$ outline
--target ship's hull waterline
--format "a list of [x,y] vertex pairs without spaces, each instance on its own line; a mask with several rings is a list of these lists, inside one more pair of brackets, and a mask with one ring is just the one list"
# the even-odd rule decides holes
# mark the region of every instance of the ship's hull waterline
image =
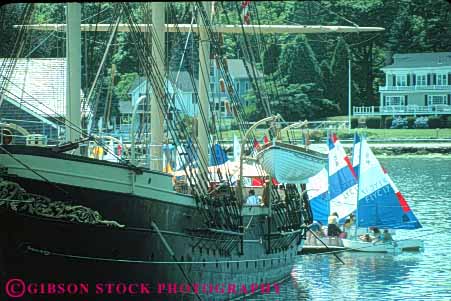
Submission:
[[[58,281],[67,283],[80,282],[89,284],[89,297],[93,300],[114,300],[131,297],[144,300],[194,300],[198,298],[193,293],[181,294],[168,294],[167,287],[158,295],[158,285],[173,284],[191,284],[191,292],[195,285],[201,285],[198,290],[202,299],[212,298],[218,300],[237,297],[242,293],[250,293],[261,288],[261,284],[271,284],[288,277],[296,256],[296,245],[299,241],[300,233],[292,240],[287,248],[276,249],[267,255],[264,234],[267,224],[265,208],[246,208],[245,225],[249,225],[242,241],[243,255],[239,255],[238,248],[227,249],[231,245],[237,245],[239,241],[223,235],[207,236],[188,230],[205,228],[203,220],[192,197],[171,191],[170,177],[161,173],[144,172],[140,174],[114,164],[106,164],[59,154],[50,156],[51,152],[34,150],[24,147],[8,147],[9,154],[0,151],[0,165],[5,168],[2,178],[17,183],[28,192],[45,196],[55,200],[66,200],[69,194],[73,202],[99,211],[105,219],[114,220],[126,226],[121,228],[104,225],[84,224],[20,213],[4,208],[0,208],[1,246],[0,271],[4,280],[19,277],[28,282]],[[145,291],[137,295],[121,295],[117,293],[97,295],[96,284],[105,282],[122,283],[148,283],[150,295]],[[55,295],[28,295],[27,300],[51,300]],[[57,295],[58,300],[68,299],[73,300],[76,295]],[[118,181],[124,181],[122,185],[114,185]],[[81,179],[85,174],[88,179]]]

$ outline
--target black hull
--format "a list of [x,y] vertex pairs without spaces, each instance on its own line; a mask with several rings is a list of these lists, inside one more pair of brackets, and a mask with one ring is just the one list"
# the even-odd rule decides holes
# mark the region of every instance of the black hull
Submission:
[[[7,209],[0,209],[1,246],[0,269],[3,288],[5,279],[19,278],[27,282],[88,283],[90,295],[52,295],[26,294],[23,300],[123,300],[131,298],[135,300],[197,300],[196,294],[177,294],[157,293],[158,285],[170,283],[180,285],[188,283],[208,286],[199,288],[199,294],[202,300],[228,300],[259,289],[262,284],[272,284],[288,277],[295,260],[298,237],[292,240],[288,248],[273,250],[271,254],[266,253],[264,243],[260,242],[266,226],[265,216],[256,216],[243,244],[244,256],[235,251],[229,253],[214,237],[207,238],[189,233],[188,229],[203,227],[203,222],[196,207],[173,204],[129,194],[115,193],[59,184],[60,188],[74,196],[78,203],[99,211],[106,218],[125,224],[126,228],[115,228],[102,225],[89,225],[17,213]],[[10,175],[6,179],[17,182],[27,191],[47,196],[56,200],[64,200],[65,194],[51,183]],[[152,295],[145,293],[136,295],[124,294],[96,294],[96,284],[105,282],[120,283],[142,283],[147,284]],[[156,223],[168,245],[175,252],[173,257],[157,231],[151,227],[151,221]],[[226,293],[230,285],[237,285],[231,294],[221,293],[221,287],[224,283]],[[213,285],[213,291],[209,292],[209,284]],[[277,288],[271,286],[272,293]]]

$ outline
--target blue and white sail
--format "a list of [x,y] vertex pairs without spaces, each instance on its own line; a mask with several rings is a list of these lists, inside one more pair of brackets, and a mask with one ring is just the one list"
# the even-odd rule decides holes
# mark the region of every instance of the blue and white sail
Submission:
[[312,177],[308,179],[308,182],[306,184],[306,188],[309,199],[309,203],[312,210],[314,220],[319,221],[326,226],[328,218],[330,214],[330,209],[328,189],[328,173],[325,167],[319,173]]
[[357,182],[349,159],[343,147],[334,134],[328,141],[329,148],[328,163],[328,169],[323,169],[316,175],[308,179],[307,186],[307,190],[314,219],[327,225],[328,216],[335,212],[339,215],[340,222],[343,222],[348,215],[356,210],[357,204]]
[[229,160],[227,155],[223,148],[217,143],[215,144],[214,144],[211,150],[209,160],[209,166],[216,166],[221,165],[225,163]]
[[328,166],[329,170],[329,179],[330,213],[337,212],[340,220],[338,221],[343,222],[345,218],[355,211],[357,207],[357,181],[354,170],[348,157],[343,147],[334,133],[328,140],[329,150],[329,162]]
[[359,176],[357,222],[357,227],[376,227],[388,229],[414,229],[422,227],[418,220],[404,198],[389,177],[382,168],[379,162],[371,150],[366,140],[363,137],[360,139],[358,171]]

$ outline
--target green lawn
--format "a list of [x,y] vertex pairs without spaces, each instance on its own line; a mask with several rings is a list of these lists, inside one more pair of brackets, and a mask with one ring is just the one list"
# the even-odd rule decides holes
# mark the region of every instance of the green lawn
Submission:
[[[365,134],[367,138],[372,139],[417,139],[440,138],[451,138],[451,129],[355,129],[351,130],[338,130],[337,134],[339,138],[344,139],[352,138],[355,131]],[[323,130],[310,130],[310,134],[312,138],[317,137],[324,137],[328,134]],[[222,134],[224,140],[232,140],[234,134],[239,137],[238,131],[227,131]],[[266,131],[262,129],[256,129],[256,136],[259,141],[263,139]],[[299,139],[301,134],[300,130],[295,130],[294,133],[295,138]],[[287,138],[286,134],[283,137],[284,141]],[[289,135],[293,135],[292,131]]]

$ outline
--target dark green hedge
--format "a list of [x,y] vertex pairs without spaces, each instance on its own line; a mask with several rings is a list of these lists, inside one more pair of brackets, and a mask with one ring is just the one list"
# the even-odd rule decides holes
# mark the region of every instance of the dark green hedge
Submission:
[[440,117],[430,116],[432,117],[428,117],[428,122],[429,128],[442,128],[442,119],[441,121]]
[[384,125],[386,129],[389,129],[391,127],[393,119],[393,117],[389,116],[391,117],[386,117],[385,120],[385,125]]

